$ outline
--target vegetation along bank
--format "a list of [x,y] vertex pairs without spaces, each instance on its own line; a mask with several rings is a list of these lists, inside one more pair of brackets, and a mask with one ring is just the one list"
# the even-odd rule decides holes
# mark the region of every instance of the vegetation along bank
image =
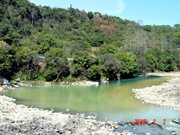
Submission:
[[175,71],[180,69],[180,53],[179,49],[180,41],[180,23],[173,26],[165,25],[158,26],[158,25],[141,25],[136,22],[96,12],[89,12],[81,11],[72,7],[67,9],[57,8],[53,8],[46,6],[38,6],[26,0],[0,0],[0,76],[9,80],[20,78],[21,80],[36,81],[51,81],[58,82],[58,81],[99,80],[108,78],[110,80],[116,80],[119,78],[126,78],[135,77],[140,74],[156,71]]

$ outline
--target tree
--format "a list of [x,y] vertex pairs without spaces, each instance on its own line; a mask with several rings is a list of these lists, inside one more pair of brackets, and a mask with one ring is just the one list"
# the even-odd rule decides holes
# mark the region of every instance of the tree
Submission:
[[120,75],[121,69],[122,68],[121,63],[115,56],[111,54],[106,54],[108,55],[104,55],[104,64],[102,68],[103,72],[103,76],[104,76],[110,80],[117,80],[119,75]]
[[89,69],[87,68],[91,67],[92,63],[93,65],[93,60],[87,53],[87,52],[80,51],[76,51],[73,55],[73,64],[77,64],[81,66],[83,69],[84,70]]
[[132,77],[136,77],[139,71],[139,66],[136,55],[135,56],[132,52],[128,52],[123,51],[116,53],[116,56],[121,63],[121,68],[122,66],[120,73],[121,73],[121,77],[123,78]]
[[48,81],[55,81],[55,82],[63,79],[68,76],[69,76],[70,72],[69,67],[67,62],[60,58],[52,58],[54,59],[49,59],[47,62],[47,64],[45,68],[44,75],[45,79]]
[[[71,77],[76,77],[95,80],[105,76],[111,80],[116,80],[121,73],[121,77],[133,77],[142,72],[159,70],[164,71],[173,71],[180,67],[179,60],[180,30],[180,24],[176,24],[172,27],[168,25],[158,26],[160,25],[148,25],[140,26],[138,23],[117,17],[106,15],[101,15],[101,13],[85,12],[71,7],[67,9],[53,8],[46,6],[38,6],[26,0],[1,0],[0,5],[0,43],[3,42],[7,43],[6,49],[0,46],[0,73],[9,77],[10,78],[21,77],[28,80],[44,79],[57,81],[63,79],[71,73]],[[71,61],[67,62],[67,57],[74,59]],[[37,57],[43,57],[43,60]],[[38,60],[43,61],[41,64]]]
[[147,60],[147,67],[151,70],[149,71],[154,71],[158,69],[159,64],[161,55],[161,51],[159,47],[155,46],[154,47],[148,50],[145,54],[145,56]]
[[174,57],[172,54],[171,50],[163,50],[161,55],[160,58],[159,64],[160,62],[159,70],[168,72],[176,70],[177,66],[177,59],[178,55],[177,57],[177,52],[172,52],[174,53]]
[[80,51],[76,51],[73,55],[73,61],[71,65],[71,73],[74,77],[81,76],[85,77],[89,80],[99,80],[101,77],[101,64],[102,64],[100,59],[98,58],[93,58],[85,52]]
[[140,73],[145,74],[147,72],[148,72],[149,69],[147,67],[147,60],[144,56],[143,54],[140,58],[138,58],[139,67]]
[[180,30],[179,32],[175,32],[173,35],[173,37],[178,46],[180,46]]
[[72,64],[70,68],[70,72],[73,77],[79,77],[80,76],[82,71],[82,67],[80,65],[76,64]]
[[12,71],[11,72],[12,66],[12,60],[11,55],[8,54],[8,48],[3,48],[5,49],[1,48],[0,49],[0,76],[7,77],[5,78],[10,78]]
[[90,10],[90,12],[88,12],[87,17],[88,15],[89,19],[92,19],[93,18],[93,14]]
[[91,80],[96,81],[101,79],[101,67],[98,65],[92,65],[89,69],[88,67],[87,73],[86,71],[85,75],[87,78],[87,79]]
[[34,68],[33,65],[33,54],[30,53],[32,53],[30,48],[29,48],[26,46],[21,46],[21,48],[20,46],[16,52],[15,56],[16,60],[16,64],[18,68],[18,73],[19,71],[18,77],[19,77],[25,80],[31,80],[32,67],[33,68]]
[[45,56],[48,58],[56,58],[57,57],[65,59],[67,58],[67,54],[66,53],[63,49],[54,47],[51,47],[49,50],[44,53],[44,57]]
[[162,50],[158,47],[156,46],[152,48],[145,53],[146,58],[147,60],[147,64],[148,68],[152,71],[158,70],[163,71],[172,71],[176,70],[177,66],[177,61],[178,53],[176,51],[168,50],[170,49]]
[[148,32],[151,32],[151,25],[146,25],[142,26],[143,29]]
[[117,48],[115,46],[111,45],[101,45],[100,48],[100,52],[103,54],[111,54],[109,53],[115,54],[113,53],[117,52]]

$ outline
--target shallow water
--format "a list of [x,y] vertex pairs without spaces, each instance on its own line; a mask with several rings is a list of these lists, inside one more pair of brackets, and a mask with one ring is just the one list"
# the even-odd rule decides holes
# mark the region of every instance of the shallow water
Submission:
[[[168,78],[158,77],[138,77],[138,78],[122,80],[109,83],[110,84],[101,85],[97,87],[95,86],[91,86],[87,87],[83,86],[61,86],[57,85],[47,86],[22,87],[14,90],[10,90],[2,94],[12,97],[16,98],[18,104],[23,104],[40,108],[49,109],[53,108],[56,111],[61,111],[69,113],[84,113],[86,114],[97,115],[97,119],[103,121],[128,121],[126,120],[133,121],[137,118],[151,120],[156,119],[158,124],[162,124],[164,117],[167,121],[167,124],[163,128],[163,130],[157,127],[151,127],[147,126],[141,127],[137,126],[135,127],[125,126],[118,129],[118,131],[123,131],[121,130],[127,129],[136,133],[140,134],[144,134],[145,131],[149,131],[155,134],[169,134],[173,130],[180,134],[180,129],[179,125],[176,125],[170,122],[170,120],[175,118],[180,117],[180,113],[168,108],[164,108],[148,104],[144,104],[140,101],[134,98],[132,91],[133,88],[140,88],[148,86],[157,85],[165,81]],[[68,108],[70,111],[66,111]]]

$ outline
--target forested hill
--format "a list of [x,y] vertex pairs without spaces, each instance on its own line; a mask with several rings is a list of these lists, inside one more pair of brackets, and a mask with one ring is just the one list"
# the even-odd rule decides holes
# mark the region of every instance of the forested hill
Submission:
[[81,11],[72,7],[67,9],[57,8],[51,8],[47,6],[38,6],[25,0],[0,0],[0,76],[10,79],[18,77],[25,80],[39,80],[54,81],[79,79],[98,80],[102,78],[108,78],[111,80],[116,80],[119,76],[124,77],[134,77],[140,74],[151,71],[174,71],[180,69],[180,52],[178,47],[180,47],[180,24],[177,24],[173,27],[166,25],[159,26],[153,25],[154,26],[148,25],[142,26],[135,22],[127,20],[124,20],[118,17],[105,15],[97,12],[89,12]]

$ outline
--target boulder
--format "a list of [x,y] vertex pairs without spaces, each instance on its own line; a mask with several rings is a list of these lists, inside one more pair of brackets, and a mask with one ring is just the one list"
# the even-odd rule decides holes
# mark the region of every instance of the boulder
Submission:
[[8,86],[7,85],[3,85],[2,87],[1,85],[2,90],[8,90]]
[[23,86],[25,85],[21,82],[18,82],[17,85],[19,86]]
[[21,81],[20,78],[15,79],[16,82],[20,82]]

